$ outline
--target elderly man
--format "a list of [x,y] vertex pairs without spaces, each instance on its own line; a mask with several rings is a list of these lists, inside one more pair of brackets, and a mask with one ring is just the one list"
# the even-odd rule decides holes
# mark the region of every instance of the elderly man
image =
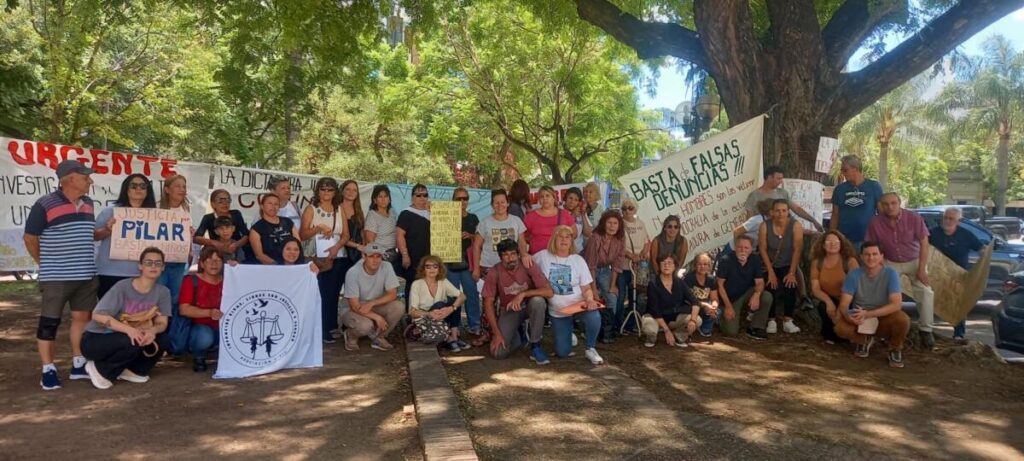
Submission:
[[820,233],[823,229],[821,224],[811,215],[799,205],[793,202],[788,191],[782,187],[784,179],[784,174],[782,168],[778,166],[769,166],[764,170],[763,177],[763,182],[761,186],[750,193],[747,198],[745,204],[748,219],[759,215],[758,203],[767,200],[784,199],[789,202],[792,212],[798,216],[812,223]]
[[934,317],[934,294],[929,281],[927,271],[929,248],[929,232],[922,217],[915,212],[901,208],[900,197],[896,193],[890,192],[882,195],[880,202],[881,214],[874,217],[868,225],[866,239],[878,243],[885,258],[886,263],[900,275],[906,275],[911,281],[919,317],[919,327],[922,344],[929,349],[934,347],[934,338],[932,333]]
[[734,252],[722,256],[719,262],[717,273],[717,281],[720,304],[723,308],[719,321],[719,328],[725,336],[732,337],[738,335],[740,324],[740,316],[749,311],[751,319],[746,333],[751,339],[760,340],[767,339],[766,329],[773,300],[772,294],[765,289],[764,273],[760,258],[752,257],[753,249],[752,239],[745,235],[739,235],[733,242]]
[[[962,213],[958,207],[950,207],[944,210],[943,217],[940,225],[935,227],[930,230],[929,242],[956,264],[965,270],[969,269],[969,255],[971,251],[979,251],[983,246],[980,240],[970,231],[960,225]],[[965,342],[966,325],[964,320],[954,327],[953,337],[956,342]]]
[[358,340],[362,337],[370,337],[372,348],[384,351],[390,350],[394,347],[385,339],[405,314],[404,303],[397,299],[398,279],[391,265],[381,263],[385,248],[378,244],[372,243],[365,246],[361,263],[354,266],[345,274],[345,295],[350,309],[343,314],[342,321],[347,328],[344,334],[346,351],[359,350]]
[[848,155],[841,158],[841,172],[847,180],[834,188],[832,199],[832,212],[830,224],[830,228],[839,231],[858,247],[865,240],[865,236],[869,222],[876,214],[878,203],[883,193],[881,185],[876,181],[864,177],[861,159],[853,155]]
[[95,223],[93,201],[87,195],[93,182],[89,176],[95,172],[75,160],[66,160],[57,165],[56,172],[59,182],[59,189],[38,199],[31,209],[25,225],[24,240],[27,250],[39,266],[38,282],[41,293],[41,310],[37,334],[37,345],[42,365],[41,387],[45,390],[59,389],[61,385],[54,361],[56,336],[65,304],[70,304],[72,322],[70,335],[73,358],[70,379],[89,379],[80,345],[86,326],[97,303],[98,282],[93,238]]
[[489,324],[494,326],[490,347],[491,355],[498,359],[507,358],[512,352],[523,345],[518,332],[521,325],[527,320],[530,346],[530,358],[539,365],[551,363],[540,345],[547,308],[546,298],[553,296],[553,290],[537,264],[528,269],[520,263],[518,245],[515,240],[507,239],[498,243],[497,250],[501,261],[486,274],[483,287],[484,313]]

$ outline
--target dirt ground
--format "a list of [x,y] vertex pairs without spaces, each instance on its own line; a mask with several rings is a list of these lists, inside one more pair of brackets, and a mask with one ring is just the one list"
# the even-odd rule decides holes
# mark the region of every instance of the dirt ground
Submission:
[[70,355],[66,317],[58,337],[58,364],[64,388],[46,393],[39,388],[39,364],[35,346],[38,294],[33,283],[0,283],[0,459],[24,460],[29,459],[288,459],[423,459],[414,415],[402,411],[413,404],[402,347],[386,353],[365,348],[358,352],[345,352],[340,342],[325,349],[323,368],[286,371],[244,380],[212,380],[212,370],[203,376],[193,372],[189,362],[164,360],[153,372],[151,382],[144,384],[117,383],[110,391],[95,390],[88,381],[69,381]]
[[[466,414],[477,449],[483,459],[564,459],[581,455],[598,459],[988,459],[997,460],[1024,459],[1024,366],[1000,364],[981,344],[962,346],[940,339],[938,350],[929,352],[911,350],[904,353],[905,369],[889,369],[883,348],[874,348],[869,359],[854,358],[851,345],[825,345],[815,334],[773,335],[768,342],[719,338],[717,331],[711,341],[699,337],[688,350],[669,348],[660,337],[655,349],[643,348],[635,337],[598,348],[608,365],[592,367],[577,347],[577,356],[539,368],[528,360],[525,350],[502,362],[485,357],[483,347],[444,357]],[[550,348],[550,335],[546,333],[545,344]]]

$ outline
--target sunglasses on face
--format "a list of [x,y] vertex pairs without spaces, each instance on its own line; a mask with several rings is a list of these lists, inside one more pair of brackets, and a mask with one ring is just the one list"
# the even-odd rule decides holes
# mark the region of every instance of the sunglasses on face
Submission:
[[424,192],[422,193],[416,193],[415,192],[414,197],[419,198],[427,198],[429,197],[428,193]]
[[321,187],[319,190],[322,192],[335,192],[336,190],[335,188],[329,187]]
[[456,201],[468,202],[469,201],[469,197],[457,197],[453,199]]
[[164,262],[159,260],[150,260],[146,259],[148,260],[143,260],[142,264],[144,267],[148,267],[161,268],[164,266]]
[[144,182],[132,182],[129,184],[129,188],[132,189],[139,190],[143,190],[147,189],[148,184]]

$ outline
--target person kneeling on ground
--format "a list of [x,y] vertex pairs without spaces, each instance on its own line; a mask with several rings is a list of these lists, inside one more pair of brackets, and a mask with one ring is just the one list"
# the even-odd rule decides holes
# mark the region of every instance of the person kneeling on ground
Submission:
[[[511,239],[505,239],[498,243],[497,250],[500,260],[486,275],[483,288],[484,314],[488,324],[497,326],[493,331],[490,346],[491,355],[498,359],[504,359],[526,342],[530,344],[530,358],[539,365],[551,363],[540,344],[542,337],[547,306],[545,298],[550,298],[554,294],[549,283],[536,264],[528,269],[520,263],[518,243]],[[528,337],[524,338],[520,335],[520,326],[528,319]]]
[[118,281],[97,304],[82,340],[82,351],[87,361],[85,368],[93,385],[99,389],[109,389],[115,379],[144,384],[149,380],[149,373],[170,345],[170,340],[164,333],[168,326],[168,319],[172,312],[170,291],[167,287],[156,284],[164,268],[164,253],[158,248],[150,247],[143,250],[139,258],[140,276]]
[[452,352],[457,352],[471,347],[459,338],[461,307],[466,302],[466,296],[447,279],[445,267],[440,258],[434,255],[427,255],[420,262],[417,272],[417,278],[410,289],[409,314],[414,320],[425,317],[442,328],[447,327],[448,334],[444,341],[445,347]]
[[744,310],[749,308],[751,320],[746,334],[753,339],[762,340],[767,339],[766,328],[773,299],[772,294],[765,290],[764,274],[759,258],[750,258],[753,251],[753,240],[744,234],[736,238],[733,244],[735,252],[723,256],[720,261],[717,273],[719,295],[720,301],[724,309],[719,320],[719,328],[725,336],[737,336],[740,325],[740,317]]
[[683,348],[687,347],[687,340],[701,325],[700,308],[711,310],[711,306],[697,299],[686,282],[675,276],[677,265],[673,255],[664,255],[659,258],[658,265],[659,276],[649,282],[647,312],[642,319],[642,330],[645,337],[644,347],[654,347],[659,328],[664,331],[665,338],[668,345]]
[[861,257],[864,267],[851,270],[845,279],[838,309],[840,315],[836,316],[835,332],[839,336],[847,339],[856,344],[856,356],[863,358],[867,358],[876,337],[888,338],[889,358],[890,367],[903,368],[902,347],[909,332],[911,318],[901,310],[902,297],[899,276],[896,270],[883,264],[883,255],[877,243],[865,241],[861,249]]
[[343,324],[348,328],[344,333],[346,350],[353,351],[359,349],[358,340],[362,337],[370,337],[372,348],[384,351],[394,348],[385,338],[395,327],[405,313],[404,304],[397,299],[398,279],[391,264],[382,264],[382,259],[385,249],[381,245],[374,243],[365,246],[363,262],[352,267],[346,274],[344,286],[349,308],[342,317]]
[[204,246],[200,252],[197,274],[185,276],[180,293],[180,313],[193,321],[189,334],[189,351],[193,358],[193,371],[198,372],[207,371],[207,356],[210,349],[219,343],[219,320],[223,314],[220,309],[223,286],[224,254],[215,246]]
[[[574,319],[578,319],[585,325],[586,357],[593,365],[603,364],[603,359],[597,352],[595,348],[601,325],[601,318],[591,273],[583,257],[578,254],[574,246],[575,230],[565,225],[557,225],[553,232],[546,250],[540,251],[534,256],[534,260],[548,280],[554,293],[549,302],[549,312],[551,316],[551,323],[555,338],[555,352],[558,357],[565,358],[569,356],[572,348],[573,328]],[[574,313],[566,313],[562,311],[575,305],[583,309]]]

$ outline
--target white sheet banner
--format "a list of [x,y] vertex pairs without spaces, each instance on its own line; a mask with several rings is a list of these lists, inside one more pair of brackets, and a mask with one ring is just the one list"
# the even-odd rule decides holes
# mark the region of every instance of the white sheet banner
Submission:
[[280,266],[239,265],[225,267],[221,308],[223,315],[220,321],[220,350],[215,378],[240,378],[265,374],[288,368],[323,367],[323,362],[320,299],[316,277],[307,265]]
[[72,159],[78,160],[96,172],[91,177],[94,183],[88,195],[97,202],[95,208],[97,213],[117,200],[124,177],[139,172],[151,179],[157,200],[161,194],[164,178],[178,173],[186,177],[193,221],[198,223],[208,206],[210,165],[187,162],[138,154],[117,152],[0,137],[0,222],[0,271],[32,270],[36,266],[23,245],[23,228],[30,209],[37,199],[57,189],[58,183],[55,173],[56,166],[63,160]]
[[[824,187],[821,183],[814,181],[784,178],[783,186],[790,194],[792,202],[797,204],[814,217],[819,224],[822,222],[824,209],[823,198]],[[805,230],[816,230],[812,223],[798,217],[798,220]]]
[[654,235],[661,229],[664,219],[670,215],[679,215],[682,225],[682,234],[688,239],[690,249],[687,258],[723,245],[731,240],[732,230],[746,219],[744,203],[750,191],[757,187],[762,176],[763,116],[759,116],[686,149],[620,178],[625,191],[639,203],[638,215]]
[[271,179],[278,177],[285,177],[289,179],[292,191],[291,201],[295,204],[299,213],[310,203],[314,193],[313,188],[320,176],[280,172],[276,171],[237,167],[229,167],[219,166],[214,169],[213,185],[215,189],[225,189],[232,195],[232,208],[240,211],[248,226],[259,220],[259,201],[263,194],[268,193],[268,184]]

